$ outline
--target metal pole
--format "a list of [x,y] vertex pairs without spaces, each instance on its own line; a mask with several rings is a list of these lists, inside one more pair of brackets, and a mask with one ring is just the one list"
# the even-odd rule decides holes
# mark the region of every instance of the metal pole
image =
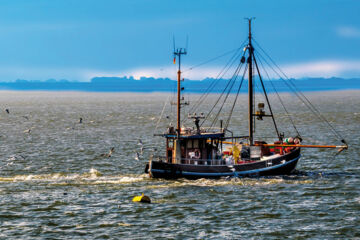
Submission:
[[252,63],[252,58],[253,50],[251,42],[251,22],[252,18],[248,19],[249,25],[249,43],[248,48],[249,52],[248,61],[248,70],[249,74],[248,79],[248,100],[249,104],[248,108],[249,126],[249,144],[252,145],[253,145],[253,82]]
[[179,66],[177,74],[177,108],[177,137],[180,137],[180,133],[181,129],[180,130],[181,113],[181,102],[180,104],[181,98],[181,73],[180,66],[181,52],[178,54]]

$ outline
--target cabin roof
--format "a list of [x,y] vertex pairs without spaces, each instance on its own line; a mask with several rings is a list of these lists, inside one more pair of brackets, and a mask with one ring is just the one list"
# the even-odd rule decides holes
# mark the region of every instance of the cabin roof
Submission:
[[[185,139],[200,139],[217,138],[222,138],[224,137],[224,133],[200,133],[202,134],[186,135],[181,135],[180,138]],[[175,134],[165,134],[164,137],[169,138],[175,138],[178,136]]]

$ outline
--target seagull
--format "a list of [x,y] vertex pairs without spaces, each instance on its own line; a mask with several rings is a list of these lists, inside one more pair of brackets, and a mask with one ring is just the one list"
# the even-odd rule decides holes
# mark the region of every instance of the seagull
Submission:
[[110,153],[104,154],[99,155],[102,157],[106,157],[110,158],[111,157],[113,152],[114,152],[114,147],[112,147],[109,152]]
[[31,129],[26,129],[28,130],[24,130],[23,133],[26,133],[30,134],[31,133]]
[[21,116],[27,120],[29,120],[29,117],[27,116]]
[[26,160],[26,158],[22,155],[18,154],[20,155],[15,155],[9,156],[11,157],[7,160],[15,161],[13,160],[18,160],[23,159],[21,160]]
[[141,139],[138,139],[138,144],[136,145],[141,145],[142,147],[143,144]]
[[140,154],[142,157],[144,148],[142,145],[140,148]]
[[139,153],[137,151],[135,154],[135,160],[139,161]]

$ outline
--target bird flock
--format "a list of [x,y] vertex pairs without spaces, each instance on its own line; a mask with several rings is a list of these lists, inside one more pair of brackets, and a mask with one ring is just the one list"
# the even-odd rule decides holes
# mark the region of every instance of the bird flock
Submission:
[[[135,150],[135,154],[134,159],[138,161],[143,158],[144,151],[144,147],[143,143],[141,139],[138,139],[137,142],[137,146],[140,148],[137,150]],[[99,157],[104,158],[110,158],[113,154],[115,151],[115,147],[111,147],[108,153],[103,153],[99,155]],[[27,158],[22,155],[13,155],[7,160],[16,160],[20,158],[25,160]],[[23,131],[23,133],[28,134],[30,134],[35,127],[33,126]],[[76,123],[79,124],[83,124],[83,119],[84,118],[80,117],[78,122]],[[8,114],[10,114],[10,110],[7,108],[6,107],[5,112]],[[29,117],[27,116],[22,116],[24,119],[29,120]],[[74,130],[75,130],[76,122],[71,129]]]

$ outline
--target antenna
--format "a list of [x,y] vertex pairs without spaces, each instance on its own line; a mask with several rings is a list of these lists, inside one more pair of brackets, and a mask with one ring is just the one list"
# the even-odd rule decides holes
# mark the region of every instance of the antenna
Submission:
[[179,139],[181,130],[180,125],[181,112],[180,112],[182,103],[181,102],[181,89],[182,91],[181,84],[181,57],[182,55],[186,55],[187,53],[185,48],[179,48],[175,49],[175,39],[174,42],[174,53],[173,51],[174,57],[174,65],[177,57],[178,63],[177,82],[177,126],[176,130],[177,132],[177,136]]
[[252,20],[253,20],[257,19],[255,17],[251,17],[249,18],[245,18],[243,19],[248,20],[249,26],[249,42],[250,40],[249,44],[251,45],[251,39],[250,41],[251,37],[251,24]]
[[173,53],[175,53],[175,36],[173,34]]
[[249,21],[255,20],[257,18],[255,17],[252,17],[248,18],[243,18]]

